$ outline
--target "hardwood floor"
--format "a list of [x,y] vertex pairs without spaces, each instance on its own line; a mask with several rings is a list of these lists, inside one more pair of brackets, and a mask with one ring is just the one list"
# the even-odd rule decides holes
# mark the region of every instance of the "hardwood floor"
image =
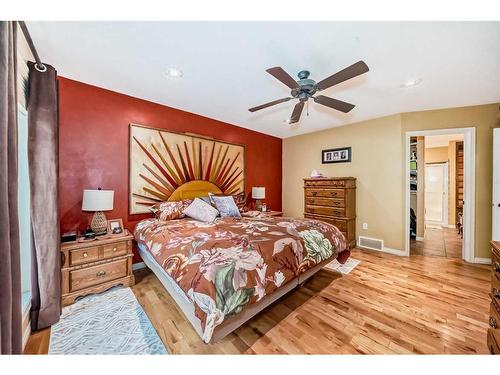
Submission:
[[456,229],[428,227],[425,230],[424,240],[420,241],[410,240],[410,254],[436,256],[462,259],[462,237],[458,234]]
[[[156,329],[169,352],[187,354],[232,353],[264,354],[281,353],[299,354],[306,353],[378,353],[488,353],[486,345],[489,312],[490,271],[488,266],[471,265],[457,259],[421,256],[401,257],[358,249],[354,249],[351,256],[362,261],[350,274],[344,276],[325,270],[320,271],[301,287],[291,292],[218,343],[210,345],[203,344],[156,277],[146,269],[135,273],[137,282],[133,288],[134,292]],[[46,330],[32,335],[25,349],[25,353],[47,353],[50,330]]]

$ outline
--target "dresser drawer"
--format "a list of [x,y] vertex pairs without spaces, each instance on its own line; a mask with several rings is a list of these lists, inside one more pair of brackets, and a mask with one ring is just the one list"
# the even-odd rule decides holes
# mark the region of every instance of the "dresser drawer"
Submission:
[[345,209],[343,208],[326,207],[322,206],[318,206],[306,205],[305,210],[308,213],[324,215],[327,215],[339,217],[344,217],[345,215]]
[[307,187],[344,187],[345,185],[345,180],[337,180],[327,179],[325,180],[306,180],[303,184]]
[[115,244],[109,244],[103,245],[103,258],[110,258],[119,256],[127,254],[128,248],[127,241],[122,241],[124,242],[113,243]]
[[339,220],[331,218],[323,217],[306,213],[304,216],[306,218],[314,219],[323,221],[333,225],[337,227],[341,232],[346,233],[348,230],[347,220]]
[[80,249],[71,250],[69,253],[69,262],[70,266],[73,266],[81,264],[93,262],[99,260],[99,250],[97,246],[91,247]]
[[492,273],[492,282],[500,282],[500,257],[494,248],[493,250],[492,248],[492,263],[491,267]]
[[307,205],[315,205],[331,207],[337,208],[341,208],[345,207],[345,204],[344,199],[327,198],[317,197],[306,197],[305,201]]
[[500,329],[500,308],[498,304],[498,299],[496,303],[493,299],[490,305],[490,314],[489,323],[490,327],[496,329]]
[[70,284],[70,292],[72,292],[103,283],[109,281],[123,277],[127,275],[127,267],[128,258],[124,258],[119,260],[106,263],[82,269],[71,271],[69,272]]
[[335,198],[344,198],[345,194],[345,189],[317,189],[307,188],[305,191],[305,196],[308,197],[316,197]]
[[491,354],[500,354],[500,329],[494,329],[490,328],[489,330],[488,328],[487,339],[487,345],[489,350]]

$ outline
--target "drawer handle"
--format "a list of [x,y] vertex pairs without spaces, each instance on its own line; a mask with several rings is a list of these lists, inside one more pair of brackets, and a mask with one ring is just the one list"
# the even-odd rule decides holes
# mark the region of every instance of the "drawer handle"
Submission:
[[88,257],[88,253],[86,252],[84,252],[83,255],[84,258]]
[[499,262],[495,262],[494,265],[494,269],[496,273],[500,273],[500,264]]
[[317,195],[317,192],[312,192],[312,195],[315,196]]
[[496,329],[497,327],[497,323],[495,318],[490,316],[489,321],[489,323],[490,327]]
[[100,271],[96,273],[97,278],[98,277],[101,277],[106,275],[106,271]]
[[500,299],[500,290],[497,288],[493,288],[492,290],[492,294],[494,298],[499,299]]
[[115,246],[113,249],[113,252],[116,252],[117,250],[117,248]]

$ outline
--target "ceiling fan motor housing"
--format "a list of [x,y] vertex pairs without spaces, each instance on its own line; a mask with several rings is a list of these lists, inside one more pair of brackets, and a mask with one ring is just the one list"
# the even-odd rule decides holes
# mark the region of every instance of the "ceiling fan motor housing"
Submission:
[[298,72],[299,81],[298,79],[297,83],[299,87],[292,89],[291,94],[293,98],[298,98],[302,101],[306,100],[313,95],[317,91],[316,86],[316,82],[313,80],[308,78],[311,72],[305,70]]

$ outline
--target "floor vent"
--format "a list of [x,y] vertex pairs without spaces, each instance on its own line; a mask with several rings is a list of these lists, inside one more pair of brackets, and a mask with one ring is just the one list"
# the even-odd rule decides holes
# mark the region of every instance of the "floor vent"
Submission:
[[376,250],[383,250],[384,246],[384,244],[383,240],[366,237],[360,236],[359,235],[358,246],[361,247]]

